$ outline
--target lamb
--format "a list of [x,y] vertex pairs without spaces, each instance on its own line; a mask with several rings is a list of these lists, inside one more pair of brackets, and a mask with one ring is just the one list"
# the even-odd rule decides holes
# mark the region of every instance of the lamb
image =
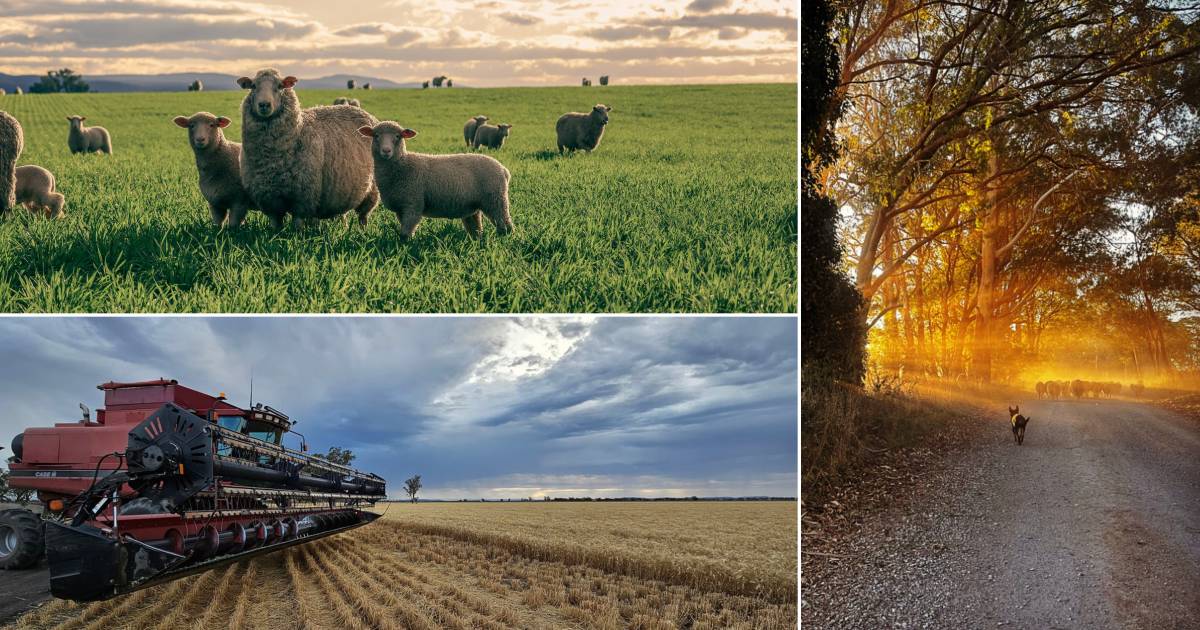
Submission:
[[5,214],[17,204],[16,197],[17,180],[16,180],[15,165],[23,150],[23,129],[19,122],[12,116],[6,112],[0,110],[0,215]]
[[485,146],[491,149],[501,149],[505,140],[509,135],[512,124],[502,124],[497,126],[484,124],[479,126],[476,131],[473,143],[473,148],[477,149],[481,146]]
[[482,115],[478,115],[468,120],[464,127],[464,136],[467,146],[471,146],[474,140],[476,128],[486,123],[489,117]]
[[478,154],[431,155],[407,152],[405,140],[416,136],[417,132],[392,121],[383,121],[373,126],[362,126],[357,133],[371,138],[375,180],[378,184],[385,206],[395,212],[400,222],[401,237],[406,240],[412,237],[423,217],[459,218],[468,232],[475,236],[482,236],[484,214],[490,219],[499,234],[509,234],[513,228],[509,207],[509,171],[492,157]]
[[596,104],[590,113],[569,112],[560,117],[556,123],[557,141],[558,150],[561,155],[566,148],[573,152],[579,148],[589,152],[597,148],[603,135],[605,127],[609,121],[609,113],[613,108],[602,104]]
[[428,89],[430,86],[430,81],[424,81],[422,84],[422,89]]
[[371,83],[367,82],[362,87],[363,90],[371,90],[372,88]]
[[243,127],[242,182],[254,205],[268,216],[273,227],[278,229],[289,212],[296,220],[338,217],[353,209],[363,226],[379,200],[379,191],[372,178],[371,143],[356,132],[361,127],[379,122],[371,114],[358,107],[316,107],[302,110],[293,88],[298,80],[292,76],[282,76],[276,69],[263,69],[254,78],[240,77],[238,84],[249,91],[242,104]]
[[26,205],[30,210],[44,209],[46,216],[50,218],[60,218],[64,215],[65,197],[56,191],[56,183],[54,175],[48,170],[40,166],[34,165],[24,165],[16,169],[16,185],[15,194],[17,203]]
[[588,78],[584,77],[581,82],[581,86],[585,87],[589,87],[591,86],[591,82]]
[[222,130],[232,122],[229,118],[205,112],[197,112],[190,117],[178,116],[174,118],[175,125],[188,130],[189,145],[193,151],[199,175],[199,184],[201,192],[208,204],[214,225],[236,227],[244,223],[247,212],[253,205],[250,198],[242,184],[240,170],[242,147],[240,143],[227,140]]
[[113,151],[111,137],[108,131],[102,127],[85,127],[83,123],[87,118],[83,116],[70,116],[66,118],[70,123],[70,129],[68,139],[68,146],[73,154],[82,153],[101,152],[111,155]]
[[609,76],[607,75],[603,75],[599,77],[599,82],[601,86],[607,86],[609,83]]

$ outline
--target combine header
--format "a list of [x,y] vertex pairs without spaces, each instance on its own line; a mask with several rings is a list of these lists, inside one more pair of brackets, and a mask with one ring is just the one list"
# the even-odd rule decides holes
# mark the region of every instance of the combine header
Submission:
[[10,486],[36,490],[44,509],[41,518],[27,510],[0,510],[0,569],[35,567],[44,552],[49,564],[51,592],[56,597],[79,601],[102,600],[251,556],[273,551],[370,523],[378,515],[360,509],[386,497],[384,479],[305,453],[283,447],[283,437],[294,424],[284,413],[260,404],[245,410],[169,380],[102,384],[106,402],[93,422],[85,405],[81,421],[27,430],[13,439],[10,463]]

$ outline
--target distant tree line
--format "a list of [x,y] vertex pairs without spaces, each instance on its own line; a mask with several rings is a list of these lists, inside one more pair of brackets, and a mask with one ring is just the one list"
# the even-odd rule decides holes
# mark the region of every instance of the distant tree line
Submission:
[[90,91],[90,86],[81,76],[68,68],[48,71],[46,75],[40,78],[38,82],[30,86],[28,91],[32,93],[81,93]]

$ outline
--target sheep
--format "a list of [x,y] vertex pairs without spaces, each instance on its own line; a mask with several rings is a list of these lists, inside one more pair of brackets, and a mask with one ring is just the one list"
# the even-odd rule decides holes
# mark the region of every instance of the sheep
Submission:
[[16,197],[16,190],[17,186],[15,169],[17,161],[23,150],[23,129],[18,120],[4,111],[0,111],[0,215],[5,214],[17,204]]
[[589,87],[591,86],[591,82],[588,78],[584,77],[581,82],[581,86],[585,87]]
[[7,93],[5,89],[4,88],[0,88],[0,96],[5,96]]
[[1046,384],[1047,392],[1050,398],[1057,400],[1062,396],[1062,384],[1057,381],[1048,381]]
[[422,84],[422,89],[428,89],[430,86],[430,81],[424,81]]
[[561,155],[566,148],[573,152],[579,148],[589,152],[597,148],[603,135],[605,127],[609,121],[609,113],[613,108],[602,104],[596,104],[590,113],[569,112],[560,117],[556,123],[557,141],[558,150]]
[[371,90],[372,88],[371,83],[367,82],[362,87],[363,90]]
[[70,126],[68,144],[72,154],[82,153],[101,152],[111,155],[113,151],[111,137],[108,131],[102,127],[85,127],[83,123],[87,118],[83,116],[67,116]]
[[371,139],[375,178],[385,206],[395,212],[400,222],[401,239],[407,240],[412,237],[423,217],[459,218],[469,233],[478,237],[483,233],[483,216],[488,216],[499,234],[509,234],[514,227],[509,211],[509,171],[492,157],[478,154],[431,155],[407,152],[405,140],[416,136],[417,132],[392,121],[383,121],[373,126],[363,126],[357,132]]
[[1085,393],[1085,382],[1078,379],[1076,379],[1071,382],[1070,389],[1071,395],[1078,399],[1082,398]]
[[451,79],[447,79],[446,82],[446,87],[448,88],[452,88],[453,86],[453,82]]
[[473,143],[473,148],[477,149],[481,146],[485,146],[491,149],[501,149],[505,140],[509,135],[512,124],[502,124],[497,126],[484,124],[479,126],[476,131]]
[[432,81],[433,87],[438,88],[442,87],[443,83],[447,80],[447,76],[442,75],[435,77],[433,77]]
[[607,75],[601,75],[599,79],[599,84],[602,86],[607,86],[609,83],[609,76]]
[[353,208],[365,226],[369,215],[379,201],[379,192],[372,178],[371,143],[356,134],[360,126],[376,124],[375,117],[358,107],[316,107],[302,110],[293,88],[298,80],[292,76],[281,76],[277,69],[260,70],[254,78],[240,77],[237,84],[249,91],[242,104],[243,136],[241,180],[254,205],[268,216],[273,227],[279,230],[286,214],[291,213],[295,220],[341,216]]
[[188,87],[188,91],[194,91],[198,92],[203,90],[203,84],[199,79],[195,79]]
[[350,99],[348,104],[349,104],[355,107],[360,107],[361,109],[361,104],[358,98],[352,98]]
[[189,117],[177,116],[173,120],[177,126],[188,129],[189,145],[193,150],[199,177],[199,186],[202,194],[208,203],[212,220],[216,227],[226,226],[237,227],[244,223],[247,212],[253,205],[241,181],[241,144],[226,139],[222,130],[232,122],[229,118],[205,112],[198,112]]
[[1046,383],[1040,381],[1036,383],[1035,389],[1038,399],[1045,397],[1047,392]]
[[56,183],[54,175],[48,170],[40,166],[34,165],[24,165],[15,169],[16,181],[15,194],[17,203],[26,205],[29,210],[44,209],[46,216],[52,218],[60,218],[64,215],[65,197],[56,191]]
[[22,88],[19,86],[15,88],[15,95],[21,95],[24,93]]
[[347,90],[351,90],[355,89],[356,83],[356,81],[352,79],[348,80],[347,81]]
[[334,100],[333,105],[350,105],[356,107],[362,107],[358,99],[345,97],[339,97]]
[[489,117],[482,115],[477,115],[467,121],[464,127],[464,138],[468,147],[469,147],[473,144],[476,129],[487,121]]

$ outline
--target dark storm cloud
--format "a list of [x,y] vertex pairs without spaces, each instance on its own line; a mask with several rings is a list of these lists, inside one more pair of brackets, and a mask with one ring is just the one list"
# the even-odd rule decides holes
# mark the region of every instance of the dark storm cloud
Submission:
[[102,381],[172,377],[206,392],[226,391],[232,402],[246,404],[253,372],[254,399],[278,407],[293,417],[315,452],[339,444],[359,453],[357,464],[396,480],[420,471],[429,481],[430,496],[519,496],[531,486],[551,494],[555,488],[592,488],[602,494],[793,494],[796,470],[796,325],[791,318],[603,318],[591,319],[427,318],[60,318],[0,320],[0,346],[6,349],[0,368],[0,393],[8,403],[0,422],[0,444],[23,428],[76,419],[78,400],[96,407],[102,398],[94,386]]

